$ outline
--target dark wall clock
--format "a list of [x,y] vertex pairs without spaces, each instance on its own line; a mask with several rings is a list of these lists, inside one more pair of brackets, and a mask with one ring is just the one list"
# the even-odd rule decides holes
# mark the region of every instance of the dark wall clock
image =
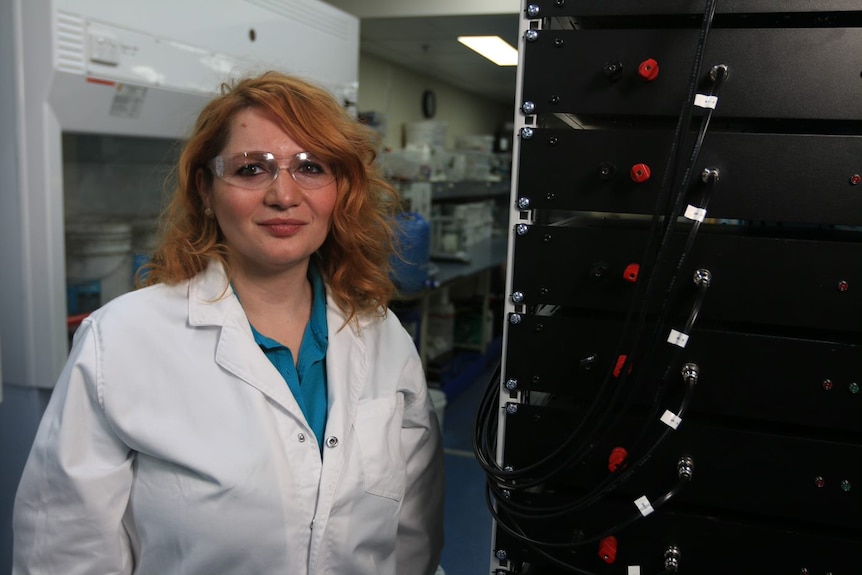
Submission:
[[436,112],[436,96],[433,90],[425,90],[422,95],[422,110],[424,118],[428,119],[433,118]]

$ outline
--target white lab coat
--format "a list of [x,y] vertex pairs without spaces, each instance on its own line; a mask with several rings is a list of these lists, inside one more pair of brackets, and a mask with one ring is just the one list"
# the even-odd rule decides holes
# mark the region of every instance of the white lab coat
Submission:
[[443,474],[440,435],[414,344],[393,314],[343,327],[344,315],[328,300],[329,347],[326,359],[329,409],[322,458],[315,438],[286,383],[255,343],[244,311],[227,286],[221,265],[214,264],[196,278],[176,286],[161,285],[126,294],[96,312],[83,322],[39,429],[18,490],[14,514],[14,575],[105,575],[133,573],[137,575],[306,575],[411,575],[435,572],[442,545]]

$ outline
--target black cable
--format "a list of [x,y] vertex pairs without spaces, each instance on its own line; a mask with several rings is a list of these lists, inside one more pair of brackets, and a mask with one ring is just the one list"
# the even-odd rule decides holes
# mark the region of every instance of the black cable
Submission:
[[[668,426],[651,447],[629,467],[620,470],[618,475],[614,474],[610,475],[589,493],[574,501],[562,506],[557,506],[555,512],[542,509],[543,513],[536,513],[534,506],[531,516],[538,518],[549,518],[577,511],[600,499],[604,494],[621,483],[627,481],[631,475],[651,459],[652,455],[675,429]],[[678,418],[682,420],[689,407],[696,383],[695,379],[689,379],[679,408],[676,413]],[[504,498],[501,504],[505,507],[512,503]],[[654,423],[655,417],[649,422]]]
[[[591,440],[604,430],[605,423],[626,383],[629,369],[642,352],[642,335],[645,328],[648,306],[643,303],[650,302],[667,256],[667,246],[675,225],[674,216],[688,186],[683,184],[672,203],[673,191],[683,150],[684,133],[691,121],[693,100],[702,61],[703,51],[715,11],[715,0],[708,0],[692,72],[688,102],[680,114],[662,187],[662,191],[653,214],[650,237],[645,248],[642,269],[649,271],[647,281],[639,283],[627,314],[619,345],[619,352],[628,348],[625,344],[636,311],[640,307],[639,321],[631,351],[623,364],[613,394],[609,390],[613,369],[608,370],[586,418],[553,453],[519,471],[507,471],[497,463],[496,449],[499,420],[499,391],[496,380],[490,385],[474,427],[474,452],[489,477],[486,498],[489,508],[502,528],[508,529],[490,500],[492,489],[491,477],[510,480],[525,479],[528,471],[532,472],[558,459],[561,454],[567,451],[588,421],[593,425],[576,458],[564,457],[568,464],[581,460],[592,451],[594,445]],[[598,493],[605,493],[625,479],[649,459],[671,430],[667,429],[636,463],[621,473]],[[687,183],[706,130],[701,130],[680,183]],[[694,324],[703,300],[701,296],[687,323]],[[679,413],[681,417],[689,402],[692,384],[685,394]],[[509,530],[510,534],[528,543],[532,541],[526,534]],[[671,490],[656,502],[661,505],[671,498],[677,491]],[[559,466],[538,479],[545,481],[561,470]],[[611,529],[618,530],[637,520],[636,516]],[[608,430],[615,428],[619,418],[614,418],[612,426]],[[683,251],[682,261],[687,256],[688,248]],[[507,504],[498,500],[504,511]],[[675,274],[669,287],[674,287]],[[627,404],[632,400],[629,393]],[[705,120],[707,126],[710,112]]]
[[[548,548],[566,548],[570,549],[580,547],[598,542],[608,536],[621,530],[639,520],[647,517],[668,502],[681,491],[683,487],[689,483],[690,479],[688,475],[680,474],[679,480],[673,487],[650,504],[652,511],[646,515],[640,512],[632,514],[621,522],[611,527],[607,528],[599,534],[575,541],[543,541],[528,537],[517,521],[509,517],[510,524],[503,520],[496,508],[490,501],[490,484],[486,484],[486,498],[493,517],[499,526],[505,531],[522,542]],[[501,500],[495,500],[499,504]]]

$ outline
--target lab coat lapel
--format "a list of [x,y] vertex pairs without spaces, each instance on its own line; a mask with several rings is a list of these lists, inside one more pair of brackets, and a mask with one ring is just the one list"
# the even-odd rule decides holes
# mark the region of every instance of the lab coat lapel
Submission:
[[361,327],[353,322],[344,326],[345,317],[328,296],[327,301],[327,318],[329,337],[327,356],[327,377],[329,413],[327,423],[326,436],[345,438],[352,426],[358,402],[367,380],[367,362],[366,343],[361,334]]
[[[329,516],[343,472],[348,452],[351,448],[349,442],[357,440],[352,430],[358,402],[367,383],[368,373],[366,342],[362,335],[361,328],[355,323],[344,325],[344,317],[331,298],[327,296],[327,318],[329,338],[327,356],[328,415],[324,440],[323,466],[316,517],[323,522],[315,525],[310,553],[311,572],[316,572],[314,568],[318,559],[326,527],[325,521]],[[338,444],[330,448],[330,438],[337,438]]]
[[217,326],[221,328],[219,333],[215,351],[215,361],[223,369],[257,389],[305,424],[305,419],[297,402],[281,375],[261,351],[254,339],[247,317],[229,285],[221,265],[214,261],[204,272],[189,282],[189,323],[193,327]]

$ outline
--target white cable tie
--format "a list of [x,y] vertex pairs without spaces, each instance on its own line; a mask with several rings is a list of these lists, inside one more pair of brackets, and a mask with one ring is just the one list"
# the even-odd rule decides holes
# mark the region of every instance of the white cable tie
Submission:
[[664,413],[661,417],[660,420],[673,429],[676,430],[681,422],[681,418],[676,414],[666,409]]
[[628,566],[627,571],[627,575],[641,575],[641,570],[640,566],[636,565],[632,565],[634,566]]
[[695,207],[697,206],[688,205],[684,213],[684,217],[690,220],[697,221],[703,223],[705,219],[706,215],[706,209]]
[[654,510],[650,502],[646,496],[643,496],[634,501],[634,502],[641,514],[645,517],[652,513]]
[[694,101],[694,105],[701,108],[715,109],[717,104],[718,97],[713,95],[714,96],[710,96],[703,94],[696,94]]
[[672,329],[666,341],[681,348],[685,348],[689,339],[689,335],[678,331],[674,329]]

